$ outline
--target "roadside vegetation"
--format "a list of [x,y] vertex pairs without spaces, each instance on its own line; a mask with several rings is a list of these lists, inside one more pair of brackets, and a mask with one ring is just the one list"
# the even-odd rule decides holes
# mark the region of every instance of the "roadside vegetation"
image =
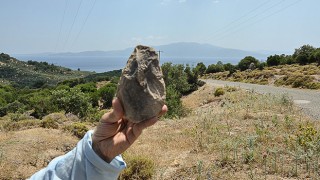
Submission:
[[153,170],[152,179],[316,179],[320,176],[319,163],[320,148],[319,144],[320,134],[319,124],[305,116],[300,109],[295,107],[292,100],[286,94],[275,96],[269,94],[263,95],[250,91],[241,90],[233,87],[212,87],[205,85],[195,92],[183,98],[183,104],[193,109],[192,113],[188,116],[177,120],[167,119],[146,130],[137,143],[127,152],[125,156],[143,156],[156,164],[155,170],[151,165],[148,170]]
[[[320,126],[302,113],[300,109],[295,107],[290,97],[285,94],[278,96],[258,94],[252,91],[246,91],[232,87],[212,87],[199,80],[201,76],[211,78],[305,88],[318,89],[319,82],[317,78],[320,73],[318,61],[314,61],[317,57],[318,49],[306,45],[296,50],[295,54],[289,56],[281,55],[279,57],[286,59],[275,65],[271,60],[279,56],[269,56],[267,63],[260,62],[253,57],[246,57],[236,65],[219,63],[207,66],[199,62],[195,68],[185,65],[166,63],[162,65],[162,69],[166,86],[166,101],[169,111],[160,122],[146,130],[138,141],[123,156],[130,167],[121,174],[120,179],[276,179],[280,178],[303,179],[315,179],[320,176],[319,164],[320,148]],[[86,76],[59,80],[51,85],[32,86],[33,81],[18,85],[8,77],[0,76],[5,83],[0,83],[0,179],[25,179],[35,172],[44,167],[54,158],[69,151],[75,146],[78,139],[95,126],[103,113],[107,112],[115,95],[121,70],[97,74],[87,74]],[[59,74],[57,68],[45,63],[41,63],[30,61],[29,69],[36,67],[32,72],[42,72],[41,75],[52,72]],[[21,63],[5,54],[1,54],[1,68],[6,67],[9,62]],[[304,57],[308,57],[306,64]]]
[[309,45],[304,45],[295,50],[294,54],[290,55],[272,55],[267,58],[266,62],[261,62],[252,56],[248,56],[241,60],[236,66],[229,63],[224,64],[220,61],[216,64],[212,64],[207,67],[202,63],[197,63],[197,68],[203,68],[203,77],[216,79],[250,83],[266,85],[284,86],[296,88],[315,89],[320,89],[320,48],[316,48]]

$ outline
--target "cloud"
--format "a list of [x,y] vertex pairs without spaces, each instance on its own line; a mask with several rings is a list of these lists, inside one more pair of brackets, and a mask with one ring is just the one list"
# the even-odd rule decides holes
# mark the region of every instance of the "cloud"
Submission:
[[214,0],[213,3],[219,3],[221,1],[218,0]]

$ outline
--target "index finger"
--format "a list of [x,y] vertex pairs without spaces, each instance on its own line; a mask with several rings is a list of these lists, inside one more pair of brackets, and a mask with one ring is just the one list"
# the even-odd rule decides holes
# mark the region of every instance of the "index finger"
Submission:
[[119,121],[123,116],[124,113],[123,110],[122,106],[120,102],[116,97],[112,102],[113,110],[111,112],[107,113],[106,113],[102,116],[101,121],[102,122],[114,123]]

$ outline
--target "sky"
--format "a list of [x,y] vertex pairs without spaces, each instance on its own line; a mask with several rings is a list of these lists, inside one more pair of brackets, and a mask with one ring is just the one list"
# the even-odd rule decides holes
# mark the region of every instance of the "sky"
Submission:
[[0,52],[11,54],[21,54],[51,52],[75,52],[100,50],[104,51],[125,49],[140,44],[152,46],[161,45],[177,42],[188,42],[207,43],[217,46],[253,51],[278,51],[289,52],[305,44],[309,44],[316,47],[320,47],[320,0],[315,0],[1,0],[0,11]]

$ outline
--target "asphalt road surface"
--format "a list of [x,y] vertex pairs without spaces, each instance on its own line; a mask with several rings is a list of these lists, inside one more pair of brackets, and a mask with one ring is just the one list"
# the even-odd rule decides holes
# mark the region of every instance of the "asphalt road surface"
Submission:
[[207,84],[217,86],[226,86],[224,85],[239,87],[243,89],[247,89],[252,90],[259,93],[265,93],[265,94],[269,93],[277,95],[280,95],[286,93],[290,96],[291,96],[295,104],[299,107],[309,116],[310,116],[316,120],[320,120],[320,91],[318,90],[295,89],[291,88],[278,87],[266,85],[261,85],[245,83],[235,82],[224,81],[208,79],[201,79],[201,80],[206,82]]

